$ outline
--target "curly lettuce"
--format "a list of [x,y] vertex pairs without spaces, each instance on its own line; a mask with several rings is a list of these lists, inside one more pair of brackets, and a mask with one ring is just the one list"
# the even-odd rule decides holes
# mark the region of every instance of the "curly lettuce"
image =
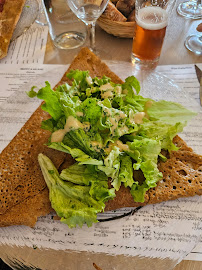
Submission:
[[[173,151],[178,149],[172,142],[177,133],[181,132],[189,120],[197,114],[188,110],[178,103],[165,101],[156,101],[139,95],[140,87],[138,80],[133,76],[128,77],[123,84],[115,84],[107,76],[91,78],[88,71],[73,70],[66,76],[72,81],[71,85],[66,83],[57,87],[54,91],[48,82],[37,92],[35,86],[28,92],[29,96],[45,100],[41,108],[50,114],[50,119],[43,121],[42,128],[51,131],[51,136],[47,143],[48,147],[70,154],[74,158],[76,163],[59,174],[52,163],[44,155],[39,155],[39,162],[49,189],[52,206],[60,217],[62,222],[66,223],[70,227],[86,225],[91,226],[93,222],[97,222],[96,214],[104,210],[106,200],[115,198],[115,192],[123,185],[129,188],[135,202],[144,202],[145,193],[151,188],[155,187],[162,176],[157,167],[158,159],[167,160],[162,154],[161,150]],[[133,175],[135,171],[140,171],[144,178],[144,182]],[[110,178],[110,186],[108,183]]]

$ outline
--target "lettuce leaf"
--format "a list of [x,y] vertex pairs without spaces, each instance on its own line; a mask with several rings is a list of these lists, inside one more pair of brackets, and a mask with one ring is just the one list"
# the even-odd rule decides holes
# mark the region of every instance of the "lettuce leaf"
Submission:
[[151,188],[155,187],[157,182],[162,178],[162,173],[160,173],[157,167],[157,162],[159,154],[160,154],[161,148],[160,142],[157,141],[152,139],[139,137],[137,135],[136,139],[134,139],[132,143],[129,143],[129,146],[132,151],[131,157],[136,161],[133,165],[134,170],[136,170],[140,169],[142,172],[145,178],[145,182],[143,184],[139,184],[139,182],[134,183],[131,189],[131,193],[135,201],[142,202],[144,202],[144,196],[146,191]]
[[[59,217],[61,217],[61,222],[65,223],[71,228],[76,227],[78,224],[81,228],[85,223],[89,227],[94,223],[98,222],[97,219],[97,213],[103,211],[105,206],[104,201],[114,198],[115,194],[113,189],[108,189],[108,178],[101,173],[94,170],[94,175],[90,174],[91,175],[90,180],[85,179],[87,178],[91,170],[86,166],[82,166],[82,167],[78,172],[78,164],[71,166],[59,175],[57,170],[49,158],[43,154],[39,154],[38,159],[43,175],[49,189],[49,195],[52,207],[53,207]],[[77,177],[77,181],[75,179],[75,174]],[[75,180],[77,183],[75,185]]]
[[[41,106],[43,110],[47,112],[52,116],[54,120],[58,120],[63,114],[63,111],[60,102],[58,102],[58,97],[56,92],[52,90],[52,89],[49,82],[45,81],[46,86],[40,89],[39,90],[37,94],[36,92],[35,92],[33,87],[32,88],[28,93],[27,91],[28,96],[31,97],[38,96],[36,97],[45,101],[45,103]],[[35,93],[34,95],[34,91]]]
[[120,152],[118,147],[114,147],[112,151],[110,153],[104,160],[104,165],[100,166],[98,166],[98,169],[104,172],[107,176],[112,178],[112,186],[117,190],[119,190],[120,186],[120,183],[118,179],[119,178],[120,160]]
[[53,149],[57,150],[70,154],[75,160],[79,162],[80,166],[82,164],[88,164],[100,166],[103,165],[103,161],[92,158],[88,155],[87,155],[81,150],[77,148],[71,148],[68,146],[62,143],[50,143],[48,146]]
[[180,104],[173,102],[166,101],[164,100],[160,100],[162,101],[154,102],[153,103],[151,107],[147,109],[147,112],[151,120],[158,120],[163,122],[167,124],[171,124],[174,125],[178,123],[182,123],[186,124],[186,122],[190,120],[195,116],[197,115],[196,113],[192,112],[184,107]]
[[127,187],[132,187],[133,183],[134,183],[133,174],[133,167],[131,157],[127,155],[124,155],[120,157],[121,162],[120,163],[120,170],[118,179],[120,186],[122,182],[123,184],[124,182],[124,186]]
[[[179,150],[173,143],[173,139],[196,114],[188,110],[181,105],[174,102],[156,101],[139,95],[140,85],[134,76],[128,77],[122,85],[113,83],[110,78],[104,76],[100,78],[91,78],[88,71],[73,70],[66,76],[72,81],[72,85],[66,84],[58,86],[54,92],[48,82],[37,92],[34,86],[27,94],[31,97],[37,97],[44,100],[42,108],[50,114],[51,118],[42,122],[42,127],[52,133],[57,132],[56,137],[52,136],[46,146],[70,154],[75,160],[75,164],[62,171],[60,175],[51,163],[43,156],[39,156],[39,161],[50,192],[50,197],[53,207],[61,218],[61,221],[72,227],[81,226],[85,223],[89,226],[96,221],[96,214],[104,209],[104,202],[115,197],[115,190],[118,191],[122,185],[129,187],[135,202],[144,202],[145,193],[151,188],[155,187],[157,183],[162,177],[157,165],[159,157],[165,162],[166,158],[161,153],[162,149],[170,151]],[[108,179],[110,177],[112,189],[108,189]],[[58,140],[58,129],[62,135],[58,142],[53,142]]]
[[131,76],[125,79],[125,83],[122,85],[122,89],[125,90],[125,89],[128,90],[127,96],[128,95],[130,97],[134,98],[135,96],[134,89],[138,95],[140,91],[140,86],[139,81],[133,76]]

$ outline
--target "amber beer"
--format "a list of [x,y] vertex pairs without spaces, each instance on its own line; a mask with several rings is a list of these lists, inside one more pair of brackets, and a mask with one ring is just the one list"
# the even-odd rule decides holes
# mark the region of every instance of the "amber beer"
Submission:
[[159,7],[145,7],[138,10],[136,14],[136,27],[134,36],[133,41],[132,58],[144,61],[158,61],[161,51],[166,30],[168,18],[165,10]]

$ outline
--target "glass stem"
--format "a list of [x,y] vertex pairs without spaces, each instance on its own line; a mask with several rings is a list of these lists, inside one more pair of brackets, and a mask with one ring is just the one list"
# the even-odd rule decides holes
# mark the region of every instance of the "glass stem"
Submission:
[[92,23],[88,23],[87,26],[88,34],[90,43],[90,47],[91,51],[95,51],[95,22],[90,22]]

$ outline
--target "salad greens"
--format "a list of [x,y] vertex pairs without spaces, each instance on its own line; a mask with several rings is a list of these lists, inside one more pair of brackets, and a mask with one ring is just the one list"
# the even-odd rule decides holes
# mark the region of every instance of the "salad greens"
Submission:
[[[81,226],[85,223],[90,226],[97,221],[96,214],[104,210],[105,202],[115,197],[115,192],[123,185],[130,188],[131,194],[136,202],[144,202],[145,192],[149,189],[155,187],[157,182],[163,177],[157,166],[158,159],[166,160],[161,151],[162,149],[170,151],[179,149],[171,142],[177,133],[181,132],[186,124],[195,114],[177,103],[165,101],[156,101],[139,96],[140,84],[134,76],[128,77],[122,85],[113,83],[107,76],[91,78],[88,71],[73,70],[66,76],[72,80],[72,86],[66,83],[59,86],[54,92],[48,82],[37,93],[34,86],[27,94],[31,97],[37,97],[45,101],[41,108],[50,114],[51,118],[42,122],[42,128],[50,131],[52,134],[48,143],[48,147],[68,153],[75,159],[76,163],[68,168],[62,171],[60,175],[50,160],[42,154],[39,155],[39,162],[46,182],[50,191],[50,199],[53,207],[61,218],[62,222],[66,223],[70,227]],[[143,183],[138,181],[133,174],[133,170],[141,170],[145,179]],[[111,188],[108,187],[108,178],[111,178]]]

